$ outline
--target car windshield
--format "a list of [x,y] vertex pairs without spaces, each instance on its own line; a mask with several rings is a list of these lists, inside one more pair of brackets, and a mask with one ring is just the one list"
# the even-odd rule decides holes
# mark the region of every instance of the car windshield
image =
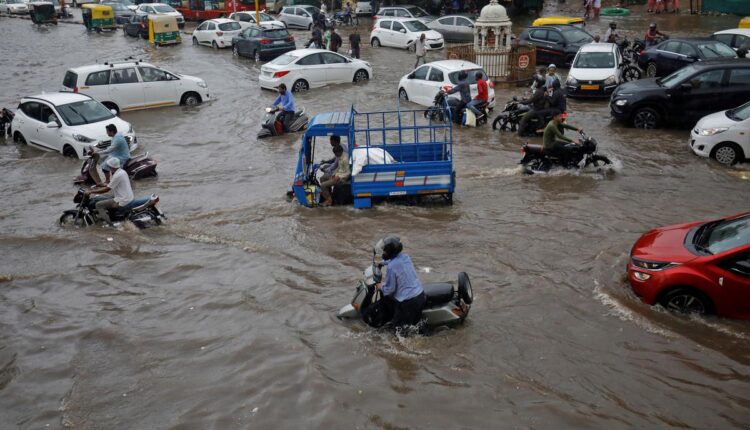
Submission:
[[113,10],[118,11],[123,11],[128,10],[126,7],[119,3],[103,3],[101,4],[111,6]]
[[581,52],[576,58],[574,65],[574,68],[589,69],[594,69],[613,68],[615,65],[615,61],[613,53],[609,52]]
[[425,11],[422,9],[418,7],[409,7],[411,8],[407,8],[407,9],[413,17],[419,17],[428,16],[429,14]]
[[698,50],[704,58],[708,59],[712,58],[725,57],[736,57],[735,51],[723,43],[719,42],[708,42],[704,43],[701,43],[697,45]]
[[268,64],[283,65],[281,66],[286,65],[291,63],[297,59],[298,57],[291,55],[287,54],[283,54],[285,55],[280,56],[268,63]]
[[718,254],[737,247],[750,244],[750,215],[738,218],[704,225],[706,231],[697,231],[700,235],[700,244],[704,249],[713,254]]
[[114,115],[105,107],[100,103],[94,100],[87,100],[58,106],[57,109],[65,123],[71,126],[75,126],[94,123],[114,118]]
[[657,83],[668,88],[674,88],[678,85],[687,77],[695,73],[697,69],[691,65],[682,68],[675,72],[662,79],[661,80],[657,79]]
[[164,13],[175,12],[175,10],[171,6],[165,5],[161,4],[163,5],[157,5],[153,6],[154,10],[159,13]]
[[241,27],[239,23],[235,21],[231,21],[233,22],[228,22],[222,23],[218,25],[219,30],[226,31],[230,31],[241,30]]
[[305,6],[303,9],[307,10],[311,15],[315,14],[315,13],[320,11],[317,7],[311,6]]
[[273,21],[274,19],[269,15],[265,13],[260,13],[260,21],[263,22]]
[[425,24],[420,21],[405,21],[401,23],[411,32],[413,32],[428,31],[429,29]]
[[578,44],[587,43],[593,41],[593,37],[586,32],[578,28],[571,26],[565,26],[560,28],[562,32],[565,39],[570,43]]
[[[481,69],[469,69],[464,71],[467,73],[467,77],[465,81],[472,85],[476,84],[476,80],[475,75],[477,71],[481,71],[483,75],[483,79],[487,80],[487,76],[485,72]],[[448,74],[448,76],[451,83],[456,84],[460,83],[458,76],[461,71],[456,71]]]
[[731,109],[726,112],[726,116],[730,119],[737,121],[742,121],[747,120],[750,116],[750,102],[734,109]]

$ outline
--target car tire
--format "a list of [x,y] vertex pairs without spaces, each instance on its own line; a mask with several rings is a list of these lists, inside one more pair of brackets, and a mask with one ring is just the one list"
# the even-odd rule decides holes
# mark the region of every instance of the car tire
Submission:
[[408,95],[405,89],[400,87],[398,95],[400,101],[407,101],[409,100]]
[[302,79],[295,81],[293,85],[292,86],[292,92],[298,92],[305,91],[309,90],[309,86],[308,82]]
[[119,107],[115,104],[111,102],[103,102],[102,105],[104,105],[107,109],[111,110],[113,109],[118,113],[115,115],[119,115],[120,111]]
[[664,293],[658,302],[661,306],[670,311],[686,314],[697,314],[702,315],[714,313],[714,307],[713,303],[709,297],[701,291],[687,287],[678,287]]
[[194,92],[188,92],[183,95],[181,99],[181,105],[187,106],[190,107],[195,106],[201,103],[202,101],[200,95]]
[[212,45],[211,45],[214,50],[218,50],[219,49],[218,44],[214,41],[212,41]]
[[732,142],[724,142],[715,146],[711,153],[711,157],[721,164],[728,166],[734,165],[745,158],[740,146]]
[[307,28],[308,31],[311,31],[312,27],[312,23],[310,23]]
[[373,38],[371,41],[371,46],[375,48],[378,48],[382,46],[378,38]]
[[658,72],[656,63],[652,61],[647,64],[645,71],[646,76],[650,78],[656,77]]
[[193,46],[197,46],[198,44],[197,38],[195,37],[193,37],[192,40],[192,44]]
[[365,81],[369,79],[369,76],[367,71],[363,69],[360,69],[355,72],[353,79],[354,84],[355,83]]
[[232,48],[232,50],[233,56],[238,57],[239,57],[239,49],[237,44],[234,44]]
[[24,137],[20,132],[16,131],[13,135],[13,138],[14,142],[21,144],[27,144],[27,143]]
[[648,107],[644,107],[636,110],[633,115],[633,125],[635,128],[646,129],[654,129],[658,127],[660,123],[661,119],[659,112],[652,108]]
[[66,157],[74,158],[78,158],[78,155],[74,148],[67,144],[63,147],[62,151],[62,155]]

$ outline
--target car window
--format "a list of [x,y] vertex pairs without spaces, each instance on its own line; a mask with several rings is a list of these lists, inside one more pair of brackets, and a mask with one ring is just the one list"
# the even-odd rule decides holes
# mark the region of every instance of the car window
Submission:
[[697,56],[697,53],[695,49],[690,45],[686,43],[680,43],[678,53],[688,56]]
[[408,10],[409,14],[414,17],[422,17],[430,15],[424,10],[418,7],[409,7]]
[[294,14],[294,12],[293,8],[283,8],[281,12],[283,14]]
[[41,121],[40,111],[40,107],[41,107],[40,103],[34,102],[23,103],[20,107],[20,110],[28,117],[36,120]]
[[168,13],[175,12],[175,9],[168,5],[157,5],[152,7],[152,9],[156,11],[158,13]]
[[694,89],[699,89],[716,88],[720,86],[724,74],[724,70],[713,70],[711,71],[705,72],[695,76],[690,79],[690,83]]
[[215,30],[216,27],[214,23],[210,22],[207,25],[206,30],[209,31]]
[[432,67],[430,71],[428,80],[430,81],[437,82],[443,82],[444,80],[444,76],[443,72],[435,67]]
[[402,9],[396,9],[395,12],[395,16],[400,17],[411,17],[411,16],[406,10]]
[[130,20],[130,23],[135,24],[139,23],[141,20],[143,18],[136,15],[133,15]]
[[613,68],[615,65],[615,60],[614,55],[610,52],[580,52],[577,56],[574,63],[574,68],[587,69],[594,69]]
[[290,35],[289,34],[287,30],[288,29],[282,28],[276,28],[272,29],[267,29],[262,31],[263,35],[266,37],[277,39],[280,38],[284,38]]
[[549,30],[547,34],[547,40],[551,42],[562,42],[563,40],[562,36],[556,31],[552,30]]
[[740,246],[746,245],[750,243],[750,216],[746,216],[727,221],[722,221],[711,229],[703,245],[707,250],[713,254],[717,254]]
[[308,12],[305,10],[301,8],[297,8],[296,11],[296,15],[305,17],[309,16]]
[[735,42],[734,47],[740,48],[744,47],[748,47],[749,44],[750,46],[750,37],[749,37],[742,35],[737,35],[735,39]]
[[385,16],[395,16],[395,14],[394,10],[385,10],[383,14]]
[[241,28],[240,24],[237,22],[226,22],[218,25],[219,30],[226,31],[233,31],[240,30]]
[[105,71],[94,72],[88,75],[86,80],[85,85],[90,86],[107,85],[109,82],[110,74],[110,70],[103,70]]
[[[260,21],[263,22],[273,21],[274,19],[269,15],[265,13],[260,13]],[[254,15],[250,15],[252,18],[253,22],[255,21],[255,17]]]
[[320,54],[323,56],[323,60],[325,64],[340,64],[348,62],[345,58],[339,55],[332,53],[325,52]]
[[547,30],[533,30],[529,32],[530,37],[534,39],[541,40],[546,40],[547,36]]
[[394,21],[392,26],[392,30],[394,31],[398,31],[405,30],[404,27],[401,22],[395,21]]
[[456,19],[453,17],[448,17],[446,18],[442,18],[438,19],[438,22],[443,25],[447,25],[450,26],[454,25],[454,21]]
[[713,36],[714,38],[715,39],[721,42],[731,46],[734,35],[730,34],[719,34]]
[[170,80],[168,73],[162,70],[150,67],[138,67],[139,71],[144,82],[151,82],[166,81]]
[[750,86],[750,68],[746,68],[742,69],[731,69],[730,72],[729,82],[729,86],[740,86],[744,87],[746,86]]
[[461,17],[456,17],[456,25],[459,26],[471,27],[472,25],[471,21],[469,19]]
[[750,277],[750,252],[746,252],[722,262],[720,264],[721,267],[743,277]]
[[426,80],[428,72],[430,68],[429,66],[423,66],[415,70],[413,79],[424,80]]
[[660,50],[669,52],[676,53],[680,50],[679,49],[680,42],[676,41],[668,41],[668,42],[661,44],[659,47]]
[[318,65],[323,64],[323,62],[318,53],[316,53],[304,57],[298,60],[296,64],[305,66]]
[[720,42],[711,42],[709,43],[702,43],[698,44],[698,50],[703,57],[707,59],[713,58],[724,57],[736,57],[736,54],[734,50],[728,46]]
[[379,25],[381,29],[390,29],[392,21],[381,21]]
[[126,68],[122,69],[115,69],[111,71],[110,80],[110,84],[117,84],[138,83],[138,78],[136,72],[134,68]]
[[750,116],[750,102],[749,102],[737,108],[728,110],[726,114],[728,118],[737,121],[742,121],[747,120]]
[[204,22],[196,29],[199,31],[203,31],[207,29],[208,23],[209,22]]
[[261,33],[261,30],[256,28],[251,30],[251,37],[255,38],[260,37]]
[[270,64],[282,65],[287,65],[294,61],[299,57],[287,54],[285,54],[276,58],[269,63]]
[[[485,81],[489,79],[483,69],[470,69],[465,71],[467,74],[466,82],[470,84],[476,84],[476,80],[475,75],[477,71],[482,71],[482,77]],[[456,84],[460,83],[458,76],[460,72],[457,71],[449,73],[449,79],[451,83]]]
[[403,24],[410,32],[420,32],[429,31],[429,29],[425,24],[420,21],[404,21]]
[[41,112],[40,111],[41,120],[42,122],[47,123],[55,121],[56,122],[57,121],[57,117],[52,109],[52,108],[45,104],[40,104]]
[[[564,39],[570,43],[577,44],[589,43],[593,41],[593,36],[577,27],[569,26],[565,26],[560,28]],[[550,37],[553,32],[556,33],[554,30],[550,30]]]

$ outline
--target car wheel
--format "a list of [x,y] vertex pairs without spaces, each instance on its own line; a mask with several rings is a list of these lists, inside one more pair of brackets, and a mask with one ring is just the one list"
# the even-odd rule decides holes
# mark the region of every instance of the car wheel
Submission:
[[72,158],[76,158],[79,156],[78,155],[74,148],[69,145],[65,145],[63,148],[62,152],[63,156]]
[[660,120],[660,116],[658,112],[653,108],[645,107],[646,108],[641,108],[636,111],[633,116],[633,124],[635,128],[646,129],[652,129],[656,128],[659,124]]
[[19,132],[15,132],[13,135],[13,138],[14,142],[21,144],[25,144],[27,143],[23,135]]
[[198,41],[196,37],[193,37],[192,40],[192,44],[193,46],[197,46],[198,45]]
[[742,154],[742,149],[737,144],[729,142],[721,143],[714,148],[711,155],[716,161],[724,165],[730,166],[735,164],[740,161],[740,159],[744,158],[744,154]]
[[201,103],[202,100],[198,94],[194,92],[190,92],[183,95],[181,103],[183,105],[191,107]]
[[312,27],[312,23],[310,23],[307,28],[308,31],[311,31]]
[[296,81],[295,81],[292,87],[292,92],[298,92],[305,91],[309,90],[309,85],[307,81],[301,79]]
[[405,89],[404,88],[400,88],[402,89],[399,89],[399,99],[403,101],[407,101],[409,100],[408,95]]
[[255,62],[257,63],[261,61],[261,59],[260,52],[257,50],[255,50],[253,56]]
[[216,42],[214,41],[212,41],[212,48],[216,50],[218,50],[219,47],[218,46]]
[[239,55],[239,49],[237,44],[234,44],[232,50],[233,56],[238,57]]
[[355,74],[353,79],[354,83],[364,81],[369,79],[369,76],[366,70],[362,69],[359,69]]
[[373,38],[371,41],[371,46],[377,48],[381,47],[381,44],[378,38]]
[[659,302],[663,307],[670,311],[681,313],[699,314],[701,315],[713,313],[713,304],[709,298],[703,293],[697,290],[690,288],[676,288],[666,293]]
[[657,67],[656,63],[652,61],[647,64],[646,69],[646,76],[652,78],[657,76]]

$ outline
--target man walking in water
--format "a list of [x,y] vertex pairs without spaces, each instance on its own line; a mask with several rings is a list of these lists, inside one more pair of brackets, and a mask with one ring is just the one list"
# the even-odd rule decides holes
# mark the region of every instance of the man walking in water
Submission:
[[418,39],[414,42],[415,46],[416,62],[414,67],[415,69],[420,65],[420,61],[423,65],[426,63],[425,58],[426,52],[425,41],[426,37],[423,32]]

